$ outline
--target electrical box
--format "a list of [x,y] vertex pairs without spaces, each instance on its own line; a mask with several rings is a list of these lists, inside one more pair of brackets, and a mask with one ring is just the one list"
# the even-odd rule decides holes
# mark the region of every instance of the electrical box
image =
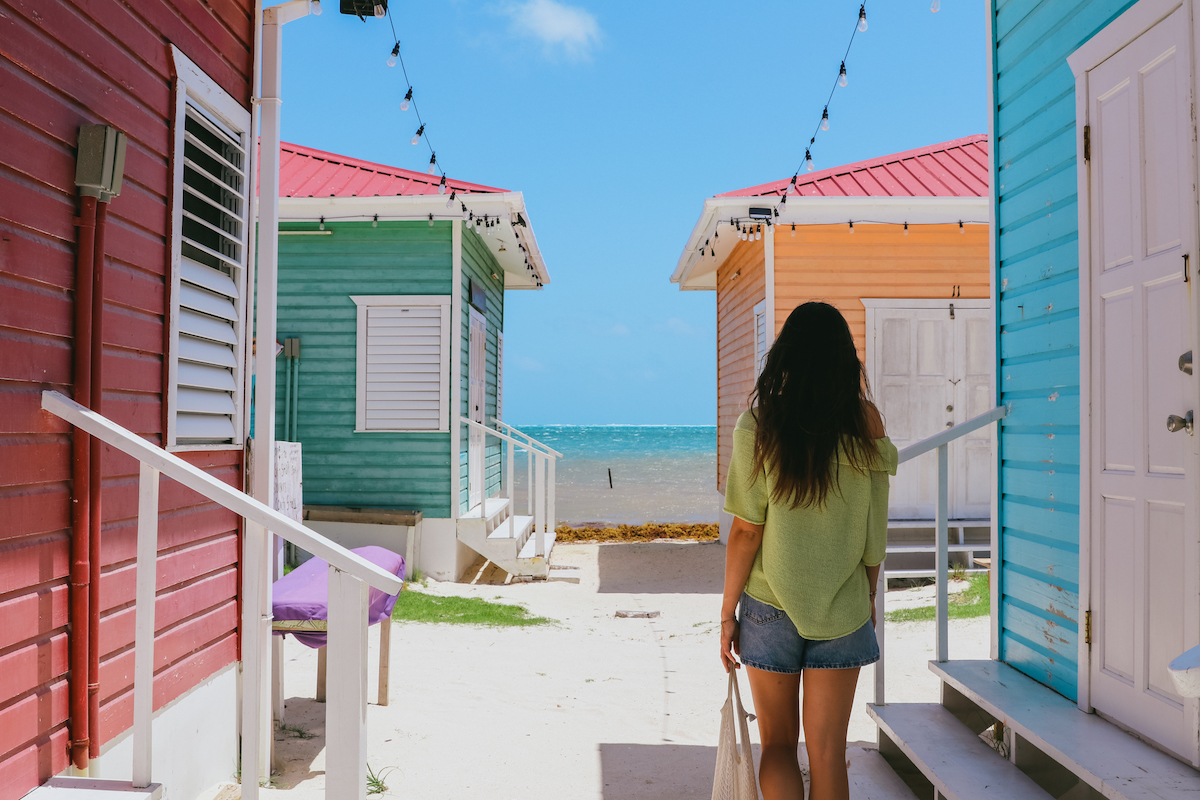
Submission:
[[81,194],[100,198],[102,202],[107,202],[121,193],[127,142],[126,135],[110,125],[82,125],[79,130],[76,177],[76,184]]

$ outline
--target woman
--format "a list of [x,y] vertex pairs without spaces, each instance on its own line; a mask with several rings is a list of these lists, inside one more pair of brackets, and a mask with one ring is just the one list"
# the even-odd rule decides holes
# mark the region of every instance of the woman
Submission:
[[875,589],[886,548],[888,474],[896,474],[897,450],[885,436],[880,415],[869,399],[869,387],[847,323],[836,307],[811,301],[793,310],[767,357],[752,398],[752,408],[737,420],[724,509],[734,517],[727,545],[725,585],[721,618],[721,658],[726,670],[739,667],[735,652],[747,668],[762,745],[759,780],[764,800],[803,800],[804,790],[797,755],[800,726],[800,684],[803,679],[803,721],[809,761],[811,800],[844,800],[849,797],[845,755],[847,729],[860,667],[880,659],[874,628]]

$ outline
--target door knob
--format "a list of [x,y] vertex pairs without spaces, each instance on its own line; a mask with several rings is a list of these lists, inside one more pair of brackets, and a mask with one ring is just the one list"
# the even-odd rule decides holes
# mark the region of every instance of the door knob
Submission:
[[951,413],[954,409],[953,405],[947,405],[946,407],[946,411]]
[[948,421],[946,424],[946,427],[949,428],[953,427],[953,423],[952,421]]
[[1184,429],[1191,436],[1194,430],[1193,421],[1193,411],[1188,411],[1185,416],[1171,415],[1167,418],[1167,428],[1169,432],[1177,432]]
[[1193,363],[1192,352],[1190,350],[1179,356],[1178,363],[1178,369],[1188,375],[1192,375],[1193,373],[1192,361]]

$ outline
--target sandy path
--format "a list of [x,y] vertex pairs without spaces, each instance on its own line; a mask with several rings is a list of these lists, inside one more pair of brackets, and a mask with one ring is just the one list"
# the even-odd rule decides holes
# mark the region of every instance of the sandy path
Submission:
[[[561,545],[555,549],[554,562],[582,567],[581,584],[546,582],[506,585],[431,584],[427,591],[523,603],[534,613],[559,620],[559,625],[525,629],[432,625],[398,625],[393,628],[390,707],[368,706],[369,763],[376,771],[395,767],[386,777],[390,796],[463,799],[542,798],[561,800],[659,800],[709,797],[725,678],[717,657],[717,629],[724,550],[720,544],[650,543],[610,545]],[[293,799],[324,787],[324,706],[314,701],[316,653],[289,639],[286,646],[287,724],[316,735],[306,740],[285,732],[277,738],[278,786],[302,788]],[[889,625],[887,639],[889,700],[936,702],[938,686],[925,664],[933,655],[933,623]],[[951,621],[951,657],[988,658],[988,620]],[[873,669],[863,669],[849,740],[873,744],[876,732],[863,708],[873,690]],[[372,628],[369,697],[373,698],[378,629]],[[617,610],[661,611],[656,619],[614,618]]]

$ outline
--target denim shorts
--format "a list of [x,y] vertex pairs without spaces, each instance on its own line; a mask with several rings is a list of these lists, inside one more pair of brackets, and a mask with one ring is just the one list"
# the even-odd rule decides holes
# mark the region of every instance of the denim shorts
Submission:
[[800,635],[786,612],[759,601],[743,593],[739,609],[739,653],[742,663],[754,668],[775,673],[797,674],[806,669],[841,669],[862,667],[878,661],[880,654],[874,629],[869,620],[857,630],[845,636],[830,640],[809,640]]

